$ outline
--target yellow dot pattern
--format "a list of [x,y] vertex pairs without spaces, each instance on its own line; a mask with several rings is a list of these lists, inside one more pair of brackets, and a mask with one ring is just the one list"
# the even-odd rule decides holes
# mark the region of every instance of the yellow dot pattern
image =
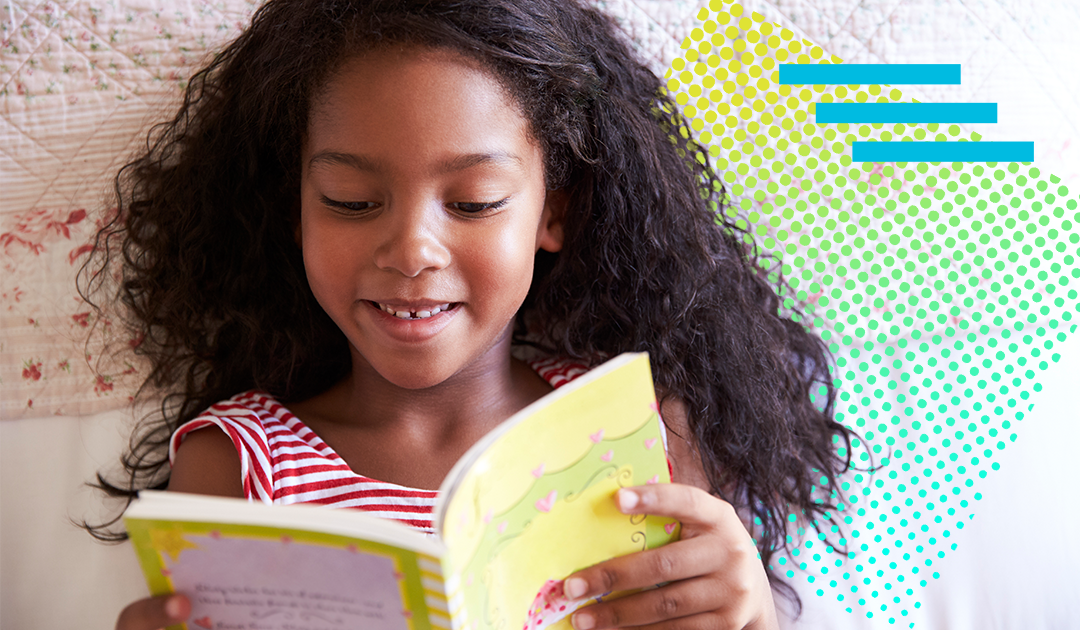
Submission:
[[[667,86],[728,187],[728,215],[782,261],[782,274],[807,306],[805,324],[819,332],[838,360],[833,375],[840,390],[835,417],[857,432],[853,462],[874,469],[850,475],[842,485],[846,507],[835,517],[847,527],[821,526],[822,533],[799,528],[789,540],[794,550],[772,567],[792,580],[806,580],[849,612],[902,624],[920,604],[920,589],[939,576],[933,564],[957,547],[957,536],[972,517],[980,480],[999,467],[994,457],[1015,439],[1039,373],[1060,357],[1052,350],[1076,328],[1078,262],[1077,201],[1059,179],[1029,165],[984,163],[852,163],[853,141],[979,141],[977,133],[963,138],[959,126],[931,124],[816,124],[815,102],[914,102],[897,89],[881,85],[779,85],[779,63],[842,63],[812,42],[728,0],[712,0],[666,74]],[[788,520],[805,526],[794,512]]]

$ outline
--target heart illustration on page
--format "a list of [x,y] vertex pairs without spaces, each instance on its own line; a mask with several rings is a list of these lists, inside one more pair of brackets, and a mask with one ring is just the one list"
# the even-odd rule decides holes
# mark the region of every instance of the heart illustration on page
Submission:
[[603,437],[604,431],[605,430],[601,429],[595,433],[590,435],[590,440],[595,443],[599,443]]
[[539,466],[531,471],[532,475],[536,478],[540,478],[543,474],[545,466],[542,462]]
[[205,628],[209,630],[212,629],[213,625],[210,616],[205,616],[200,618],[192,620],[194,624],[202,628]]
[[657,438],[648,438],[650,439],[646,439],[644,443],[647,450],[651,450],[655,445],[657,441]]
[[557,495],[557,490],[552,490],[547,496],[535,502],[535,508],[541,512],[547,513],[551,510],[555,502]]
[[601,456],[601,460],[606,462],[610,462],[612,459],[614,454],[613,450],[610,450]]

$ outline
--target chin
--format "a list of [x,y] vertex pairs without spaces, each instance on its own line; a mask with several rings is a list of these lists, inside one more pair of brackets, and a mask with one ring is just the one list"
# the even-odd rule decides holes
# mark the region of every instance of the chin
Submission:
[[399,361],[389,365],[376,365],[372,366],[383,379],[397,387],[410,390],[422,390],[437,386],[449,379],[452,375],[445,370],[426,361],[419,360]]
[[413,390],[422,390],[431,388],[445,382],[446,378],[441,378],[433,377],[429,374],[387,374],[379,373],[390,383],[402,389]]

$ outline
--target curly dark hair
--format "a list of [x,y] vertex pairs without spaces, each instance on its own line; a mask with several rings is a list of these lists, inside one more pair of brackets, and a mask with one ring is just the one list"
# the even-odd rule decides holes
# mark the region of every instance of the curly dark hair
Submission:
[[[161,413],[143,421],[124,457],[128,482],[115,485],[99,474],[100,488],[129,500],[140,487],[163,487],[168,474],[166,445],[173,430],[215,402],[256,387],[284,401],[305,400],[337,382],[351,370],[347,340],[313,298],[293,231],[298,219],[301,148],[313,99],[344,60],[383,45],[409,43],[455,50],[477,60],[513,94],[544,153],[547,187],[569,193],[562,252],[538,252],[533,282],[515,327],[516,340],[587,362],[626,351],[649,351],[659,393],[682,401],[713,492],[746,515],[766,566],[777,549],[786,548],[789,513],[825,534],[838,506],[838,476],[850,466],[851,433],[833,419],[834,390],[828,349],[811,330],[777,267],[725,211],[726,190],[658,77],[639,61],[610,18],[585,5],[566,0],[269,0],[255,15],[251,26],[191,79],[176,117],[152,129],[145,151],[121,170],[115,181],[119,215],[98,234],[98,249],[80,277],[80,292],[89,297],[113,262],[122,266],[117,295],[152,367],[143,389],[168,391]],[[89,528],[100,537],[111,536],[103,526]]]

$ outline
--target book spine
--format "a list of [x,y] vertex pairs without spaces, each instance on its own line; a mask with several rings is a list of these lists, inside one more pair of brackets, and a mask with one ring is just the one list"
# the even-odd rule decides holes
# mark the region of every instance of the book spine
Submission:
[[428,610],[429,622],[434,630],[456,630],[456,626],[452,622],[450,599],[448,595],[447,581],[444,579],[442,566],[437,558],[418,554],[418,563],[420,571],[425,603]]

